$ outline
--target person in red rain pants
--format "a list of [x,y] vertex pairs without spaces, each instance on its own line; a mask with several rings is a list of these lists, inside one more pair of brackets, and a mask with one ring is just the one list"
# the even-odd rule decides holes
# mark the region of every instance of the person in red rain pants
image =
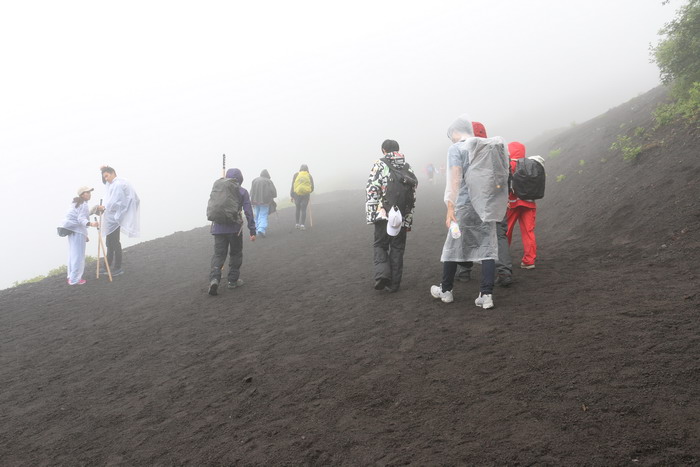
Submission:
[[[536,203],[533,201],[520,199],[511,191],[509,194],[508,208],[506,213],[507,225],[507,231],[506,236],[510,245],[515,224],[519,223],[524,252],[520,267],[524,269],[534,269],[537,251],[537,247],[535,235],[536,215]],[[525,157],[526,151],[525,147],[522,143],[516,142],[510,142],[508,146],[510,157],[511,173],[513,173],[517,164],[517,160]]]

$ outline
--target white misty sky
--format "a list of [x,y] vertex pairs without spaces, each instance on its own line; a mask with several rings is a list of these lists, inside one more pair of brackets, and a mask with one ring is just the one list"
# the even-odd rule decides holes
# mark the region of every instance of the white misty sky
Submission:
[[[30,1],[4,2],[0,8],[0,186],[3,226],[0,230],[0,289],[66,263],[68,245],[54,233],[79,185],[95,185],[94,202],[102,196],[99,165],[108,164],[133,183],[142,200],[142,237],[123,241],[124,246],[207,224],[204,212],[211,184],[221,171],[221,153],[227,153],[228,167],[240,167],[248,183],[266,167],[282,194],[288,193],[291,177],[301,163],[308,163],[319,192],[363,187],[384,138],[397,139],[409,161],[418,166],[443,160],[448,144],[445,129],[458,114],[465,113],[485,124],[489,134],[524,142],[546,130],[587,120],[659,84],[658,69],[649,62],[649,45],[658,41],[657,31],[672,18],[681,1],[662,6],[660,0],[431,1],[282,2],[186,1]],[[87,254],[96,255],[96,242],[90,243]],[[361,205],[357,207],[357,222],[364,222]]]

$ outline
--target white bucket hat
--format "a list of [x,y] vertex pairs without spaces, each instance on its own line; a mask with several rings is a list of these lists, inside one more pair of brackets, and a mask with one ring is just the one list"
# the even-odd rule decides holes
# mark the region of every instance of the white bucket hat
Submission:
[[391,236],[397,236],[401,229],[403,223],[403,219],[400,210],[395,207],[389,210],[388,217],[387,230],[387,234]]

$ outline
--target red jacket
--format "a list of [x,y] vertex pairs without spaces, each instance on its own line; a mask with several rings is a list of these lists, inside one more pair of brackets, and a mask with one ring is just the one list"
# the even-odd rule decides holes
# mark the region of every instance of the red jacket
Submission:
[[[526,151],[525,147],[522,143],[516,142],[512,142],[508,144],[508,148],[510,156],[510,165],[511,173],[514,172],[517,164],[517,160],[525,157]],[[511,191],[509,194],[508,208],[513,208],[520,206],[536,209],[536,202],[521,200]]]

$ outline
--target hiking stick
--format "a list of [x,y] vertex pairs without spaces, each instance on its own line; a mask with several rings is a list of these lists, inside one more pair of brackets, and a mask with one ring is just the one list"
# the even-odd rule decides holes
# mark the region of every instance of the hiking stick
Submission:
[[223,154],[222,159],[222,166],[223,168],[222,173],[222,177],[225,178],[226,174],[226,158],[225,154]]
[[309,201],[309,205],[307,207],[308,212],[309,222],[310,227],[313,227],[313,222],[312,211],[311,206]]
[[[111,271],[110,267],[106,258],[106,250],[104,245],[103,240],[101,235],[99,235],[99,242],[102,246],[102,249],[104,253],[105,251],[104,262],[108,276],[110,282],[112,282],[112,278]],[[98,275],[99,273],[99,261],[98,263]]]

